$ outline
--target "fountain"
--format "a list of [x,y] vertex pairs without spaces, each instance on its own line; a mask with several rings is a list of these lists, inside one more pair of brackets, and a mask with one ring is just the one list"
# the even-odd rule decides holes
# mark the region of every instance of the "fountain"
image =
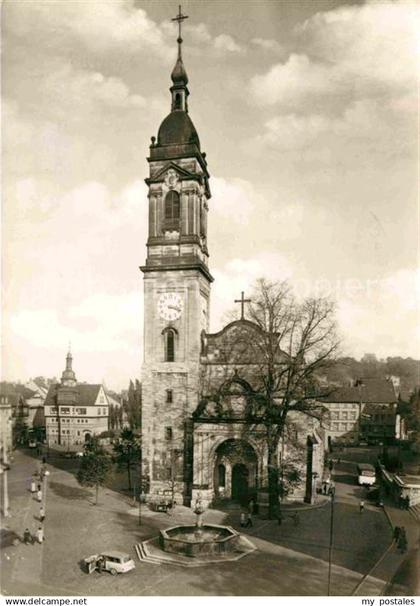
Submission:
[[159,544],[161,549],[166,552],[184,555],[197,558],[204,556],[215,555],[222,556],[236,551],[241,535],[231,527],[213,524],[204,524],[202,519],[204,510],[199,492],[194,508],[194,512],[197,517],[195,525],[181,525],[168,528],[160,531],[159,540]]

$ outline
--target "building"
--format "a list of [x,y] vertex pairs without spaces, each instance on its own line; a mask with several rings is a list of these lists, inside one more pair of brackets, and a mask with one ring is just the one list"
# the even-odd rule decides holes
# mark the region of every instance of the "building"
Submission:
[[[206,155],[202,150],[198,134],[188,112],[188,79],[182,57],[182,39],[178,37],[178,57],[171,75],[171,111],[161,124],[156,137],[151,138],[148,179],[149,227],[146,262],[141,268],[144,275],[144,359],[142,369],[142,458],[143,473],[150,488],[150,498],[174,491],[177,501],[189,504],[200,495],[206,504],[220,496],[243,499],[267,484],[266,471],[267,453],[260,426],[250,428],[246,414],[249,391],[253,379],[245,360],[224,364],[214,356],[222,339],[238,330],[255,330],[255,325],[243,318],[230,324],[217,334],[209,334],[210,291],[213,280],[208,264],[207,217],[211,195]],[[303,487],[295,492],[310,501],[313,497],[313,478],[321,475],[323,454],[322,438],[300,419],[301,431],[296,427],[296,446],[299,441],[303,447],[300,457],[304,471]],[[203,382],[217,381],[223,377],[226,390],[219,409],[206,400],[203,408]],[[289,443],[278,450],[279,459],[293,448]]]
[[28,437],[29,423],[28,425],[29,413],[29,407],[23,394],[27,393],[23,385],[5,382],[0,383],[0,395],[11,409],[12,420],[11,424],[12,428],[12,437],[13,447],[26,445]]
[[0,395],[0,447],[2,455],[2,462],[4,457],[4,453],[6,452],[6,454],[12,450],[13,443],[12,424],[12,405],[9,396],[2,393]]
[[61,382],[50,385],[45,402],[46,437],[48,446],[56,447],[64,449],[72,449],[79,447],[90,440],[94,435],[98,436],[102,433],[108,431],[108,400],[104,388],[101,384],[90,384],[77,382],[75,373],[72,368],[72,356],[69,351],[66,358],[66,367],[62,374]]
[[322,403],[329,409],[329,422],[325,434],[328,445],[332,443],[343,444],[357,444],[362,441],[366,441],[371,444],[391,442],[399,433],[399,419],[397,415],[397,400],[392,381],[382,378],[365,378],[357,381],[354,386],[333,388],[330,394],[322,399]]
[[32,380],[25,384],[26,394],[25,398],[28,406],[28,424],[30,428],[38,428],[45,427],[44,407],[45,401],[47,395],[48,389],[39,385],[34,381]]

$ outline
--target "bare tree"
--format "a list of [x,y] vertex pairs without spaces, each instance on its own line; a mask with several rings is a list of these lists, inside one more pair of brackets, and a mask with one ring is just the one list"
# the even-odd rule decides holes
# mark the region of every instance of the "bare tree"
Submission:
[[[256,283],[248,310],[248,319],[237,324],[222,352],[221,362],[231,369],[235,367],[246,373],[248,381],[252,389],[248,399],[252,403],[247,412],[247,432],[252,426],[263,430],[268,455],[267,470],[270,518],[277,515],[279,496],[279,480],[278,449],[280,440],[285,429],[288,417],[291,413],[299,413],[320,420],[327,410],[315,399],[326,394],[317,391],[317,376],[335,361],[338,349],[334,304],[325,298],[308,298],[302,301],[297,300],[287,282],[277,283],[261,279]],[[204,399],[217,401],[220,397],[214,390]]]

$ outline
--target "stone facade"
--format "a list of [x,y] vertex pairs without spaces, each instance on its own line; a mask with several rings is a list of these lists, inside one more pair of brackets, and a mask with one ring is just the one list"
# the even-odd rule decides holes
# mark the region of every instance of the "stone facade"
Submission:
[[[244,320],[229,326],[215,336],[209,333],[210,286],[213,279],[208,268],[207,219],[210,198],[209,177],[205,155],[201,150],[198,135],[188,113],[188,79],[182,60],[180,46],[177,62],[172,73],[171,112],[163,121],[150,147],[148,187],[149,227],[146,262],[141,268],[144,275],[144,356],[142,370],[142,476],[149,489],[148,500],[155,500],[171,494],[177,502],[189,504],[199,495],[206,504],[219,497],[248,498],[266,483],[267,451],[262,427],[249,425],[246,409],[247,393],[232,393],[223,401],[224,410],[212,410],[210,401],[203,409],[203,396],[209,388],[218,389],[223,382],[237,376],[237,387],[252,379],[252,362],[247,351],[240,349],[233,357],[226,347],[225,336],[229,339],[239,326],[255,332],[256,326]],[[317,439],[315,429],[304,427],[300,435],[302,444],[303,496],[312,499],[312,474],[317,469],[322,476],[322,439]],[[284,444],[279,449],[278,458],[287,456]],[[305,474],[308,468],[311,474],[309,489]],[[308,433],[312,441],[308,447]]]
[[108,400],[103,386],[99,384],[78,383],[72,367],[72,357],[69,352],[66,361],[66,368],[63,373],[61,383],[53,384],[49,388],[45,402],[46,437],[48,446],[69,450],[80,449],[92,436],[100,434],[108,430]]

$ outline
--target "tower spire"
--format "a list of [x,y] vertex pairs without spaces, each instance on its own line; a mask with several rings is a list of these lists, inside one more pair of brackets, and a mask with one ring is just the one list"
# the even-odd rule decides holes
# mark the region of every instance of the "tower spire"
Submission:
[[182,60],[182,51],[181,46],[183,41],[182,36],[182,21],[190,17],[187,16],[182,14],[181,5],[179,5],[179,12],[177,16],[173,18],[172,17],[172,21],[177,21],[178,23],[178,37],[177,41],[178,45],[178,59]]
[[181,5],[179,5],[179,11],[176,17],[172,18],[172,21],[178,22],[178,36],[177,40],[178,48],[178,53],[177,58],[171,77],[173,84],[170,90],[172,94],[172,111],[179,110],[188,111],[187,104],[187,99],[189,92],[187,87],[188,81],[188,77],[182,59],[182,22],[189,17],[182,14]]
[[77,383],[75,372],[72,368],[72,361],[73,359],[70,348],[70,342],[68,352],[66,358],[66,367],[62,374],[61,382],[63,385],[72,386]]

